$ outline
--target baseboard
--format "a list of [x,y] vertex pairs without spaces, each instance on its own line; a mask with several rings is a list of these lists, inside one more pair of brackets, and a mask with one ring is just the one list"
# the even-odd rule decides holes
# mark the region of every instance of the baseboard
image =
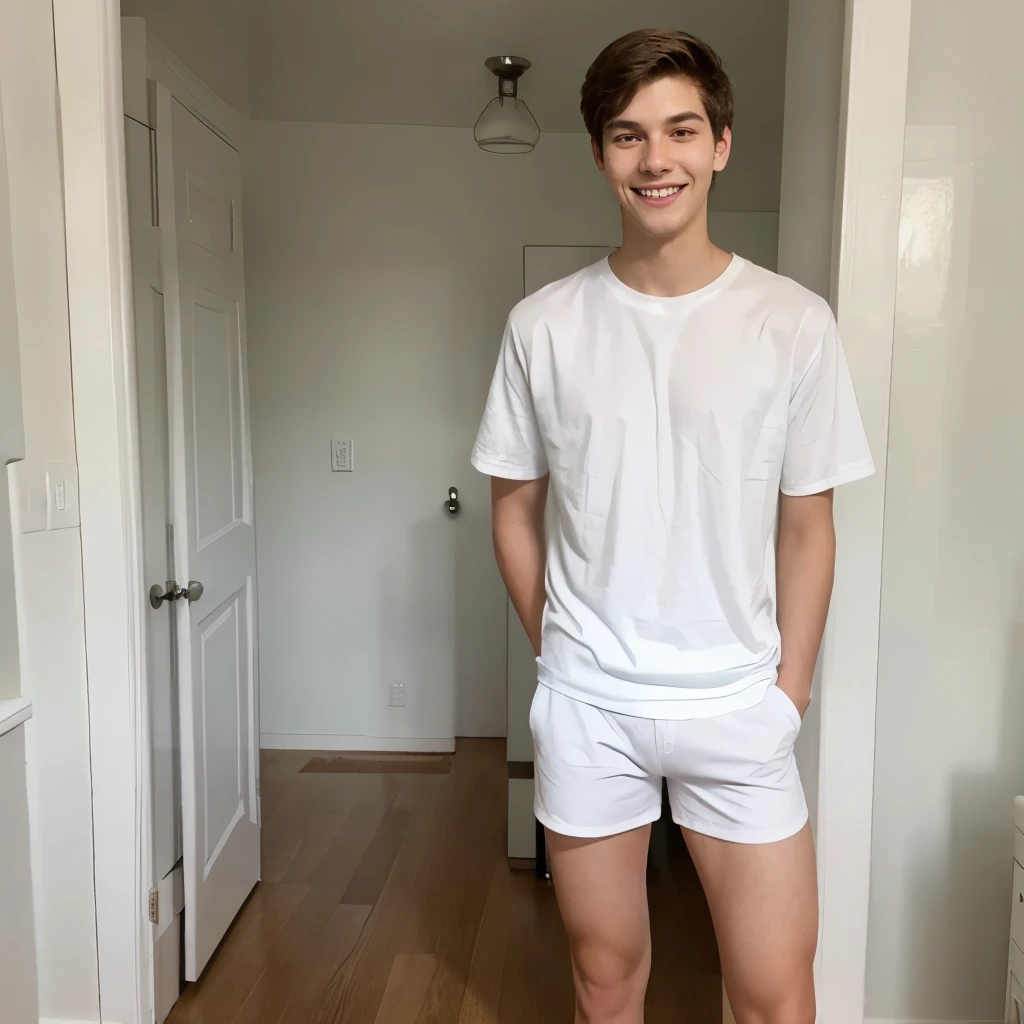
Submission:
[[263,733],[261,737],[261,749],[328,751],[365,751],[423,753],[453,753],[455,749],[455,739],[450,737],[439,738],[381,737],[359,735]]
[[[102,1024],[97,1020],[85,1020],[62,1018],[49,1018],[39,1017],[39,1024]],[[114,1022],[104,1022],[104,1024],[114,1024]]]
[[1004,1020],[992,1021],[959,1021],[949,1020],[943,1021],[925,1020],[902,1018],[894,1019],[884,1018],[865,1018],[864,1024],[1004,1024]]

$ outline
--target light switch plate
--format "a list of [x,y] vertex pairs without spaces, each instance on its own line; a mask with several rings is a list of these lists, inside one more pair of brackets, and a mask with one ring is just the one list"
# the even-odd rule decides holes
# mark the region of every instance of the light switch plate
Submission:
[[47,462],[46,467],[46,490],[47,530],[55,530],[78,527],[80,520],[77,465],[73,462]]

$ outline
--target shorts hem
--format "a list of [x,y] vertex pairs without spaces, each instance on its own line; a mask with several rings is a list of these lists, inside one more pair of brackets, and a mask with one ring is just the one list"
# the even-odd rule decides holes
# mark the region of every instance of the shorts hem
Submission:
[[696,817],[672,815],[674,823],[691,831],[717,839],[741,845],[766,845],[784,841],[793,837],[800,833],[809,822],[809,813],[805,812],[798,824],[793,824],[772,829],[739,829],[719,826]]
[[535,808],[534,814],[536,818],[544,827],[557,834],[574,838],[609,838],[653,823],[661,817],[661,809],[652,817],[650,813],[640,816],[626,823],[603,826],[575,826],[562,822],[558,822],[553,818]]

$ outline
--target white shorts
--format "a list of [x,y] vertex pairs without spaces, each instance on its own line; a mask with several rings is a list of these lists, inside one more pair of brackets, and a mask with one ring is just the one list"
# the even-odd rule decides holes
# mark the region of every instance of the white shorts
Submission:
[[536,782],[535,813],[539,822],[556,833],[579,837],[606,837],[645,825],[661,818],[663,777],[667,780],[673,820],[688,829],[735,843],[760,844],[780,841],[799,833],[809,818],[793,748],[802,723],[795,705],[773,684],[760,705],[714,718],[674,721],[639,718],[606,711],[539,685],[531,707],[530,722],[534,741]]

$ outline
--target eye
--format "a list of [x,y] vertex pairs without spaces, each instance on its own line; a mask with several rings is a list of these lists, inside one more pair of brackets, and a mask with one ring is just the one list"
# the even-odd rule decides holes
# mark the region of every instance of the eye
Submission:
[[639,141],[639,137],[634,134],[623,134],[615,137],[613,141],[616,143],[625,143]]
[[682,138],[688,137],[697,134],[691,129],[680,128],[673,132],[673,137]]

